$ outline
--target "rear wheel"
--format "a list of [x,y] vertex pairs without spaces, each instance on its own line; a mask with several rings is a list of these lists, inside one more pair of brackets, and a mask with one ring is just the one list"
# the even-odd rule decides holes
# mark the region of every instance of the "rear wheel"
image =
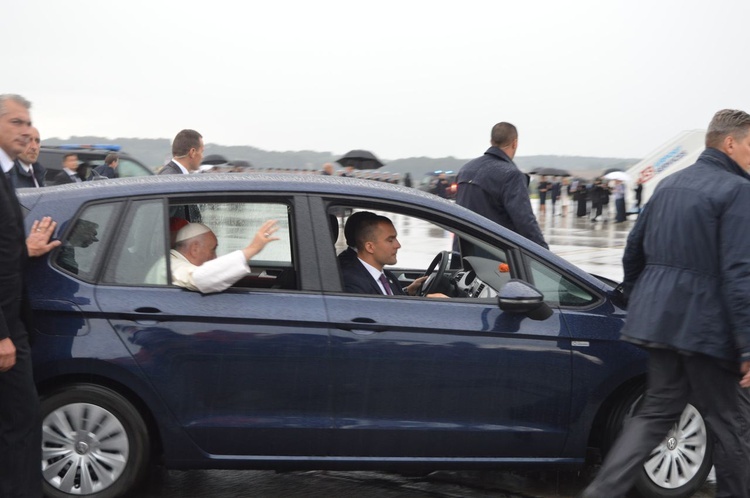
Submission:
[[42,463],[43,483],[45,495],[58,498],[84,495],[97,498],[113,498],[121,496],[134,488],[144,476],[147,467],[150,450],[147,428],[138,411],[121,395],[107,388],[90,384],[76,384],[56,390],[42,397]]

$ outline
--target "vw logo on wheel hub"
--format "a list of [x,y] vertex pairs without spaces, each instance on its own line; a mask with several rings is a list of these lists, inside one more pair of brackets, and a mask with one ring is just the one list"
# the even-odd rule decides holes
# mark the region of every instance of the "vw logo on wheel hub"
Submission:
[[75,450],[77,453],[82,455],[88,452],[89,448],[89,446],[86,442],[80,441],[75,444]]
[[677,446],[677,442],[676,438],[672,437],[669,437],[667,441],[667,447],[670,451],[675,449]]

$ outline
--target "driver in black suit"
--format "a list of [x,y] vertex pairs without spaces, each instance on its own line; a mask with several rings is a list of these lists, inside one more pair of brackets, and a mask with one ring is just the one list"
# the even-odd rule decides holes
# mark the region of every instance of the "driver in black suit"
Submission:
[[[384,265],[394,265],[397,261],[397,252],[401,245],[397,238],[397,232],[390,219],[367,211],[356,213],[350,217],[345,228],[348,244],[354,242],[355,248],[350,247],[339,255],[345,290],[351,293],[389,295],[417,295],[426,276],[421,277],[402,289],[396,277],[389,271],[384,269]],[[443,294],[431,294],[427,297],[448,297]]]

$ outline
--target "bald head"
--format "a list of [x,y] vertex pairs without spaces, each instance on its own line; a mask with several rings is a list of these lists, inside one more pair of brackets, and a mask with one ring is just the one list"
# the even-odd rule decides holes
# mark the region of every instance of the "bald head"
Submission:
[[501,122],[494,125],[491,132],[491,145],[496,147],[504,151],[508,155],[510,159],[513,159],[518,145],[518,134],[517,129],[513,124],[505,122]]

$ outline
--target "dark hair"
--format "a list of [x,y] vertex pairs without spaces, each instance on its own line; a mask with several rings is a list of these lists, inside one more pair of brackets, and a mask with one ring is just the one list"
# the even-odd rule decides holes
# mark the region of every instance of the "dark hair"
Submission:
[[358,222],[355,234],[356,246],[357,250],[362,250],[367,242],[373,241],[375,233],[379,224],[386,223],[392,226],[392,222],[389,218],[371,213],[373,215],[365,217]]
[[491,144],[499,148],[502,148],[511,145],[518,137],[518,133],[515,126],[506,122],[501,122],[494,125],[491,132]]
[[750,129],[750,115],[743,111],[729,109],[725,109],[717,112],[710,122],[706,136],[706,147],[715,148],[719,148],[725,137],[731,136],[739,140],[744,139]]
[[116,161],[119,160],[119,155],[115,153],[110,153],[105,157],[104,162],[106,165],[110,165]]
[[354,213],[348,217],[344,229],[344,233],[347,245],[351,247],[356,247],[357,233],[359,230],[361,223],[365,220],[375,218],[379,215],[368,211],[360,211]]
[[172,153],[173,157],[179,157],[186,156],[192,148],[198,149],[200,146],[200,141],[203,136],[196,131],[189,129],[182,129],[175,137],[172,144]]
[[63,162],[68,158],[72,156],[75,156],[78,160],[77,153],[65,153],[62,158]]

